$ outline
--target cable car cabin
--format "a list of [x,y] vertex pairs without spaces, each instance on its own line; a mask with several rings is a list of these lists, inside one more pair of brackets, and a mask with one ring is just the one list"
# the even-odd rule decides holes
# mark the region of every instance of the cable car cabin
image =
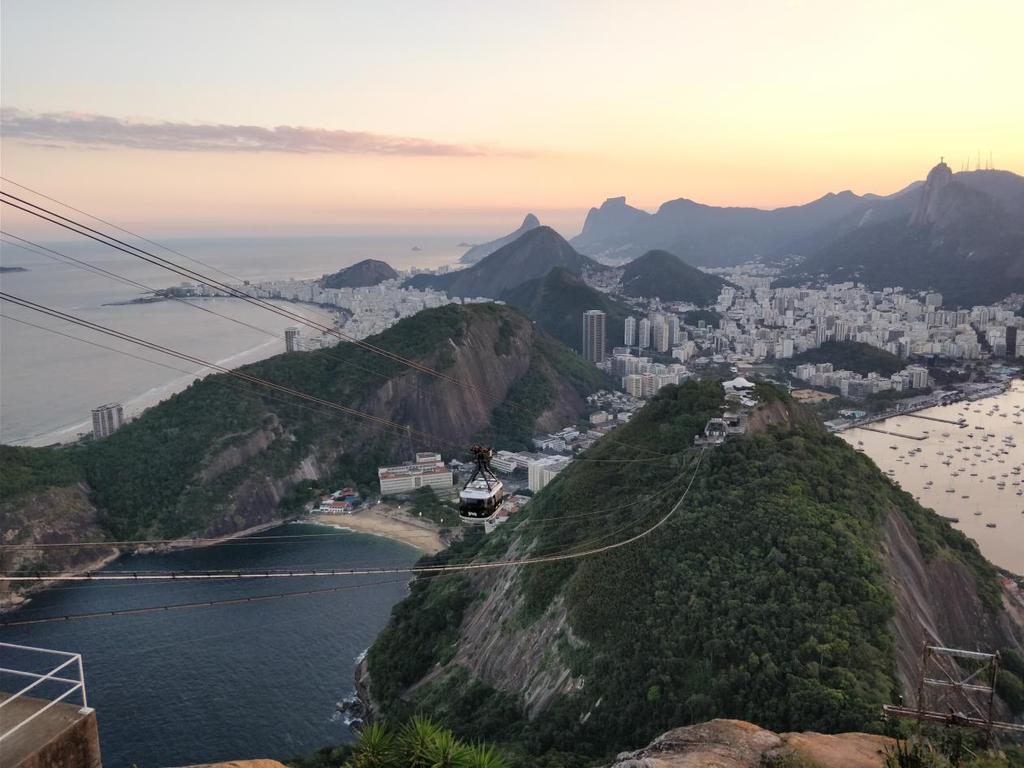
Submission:
[[482,523],[492,518],[501,506],[505,496],[503,484],[494,474],[489,463],[492,452],[489,447],[475,445],[471,448],[475,461],[474,471],[460,493],[459,499],[460,517],[466,523]]
[[464,521],[472,523],[481,523],[491,518],[500,507],[504,499],[504,491],[503,484],[495,479],[478,478],[470,481],[462,490],[459,497],[460,517]]

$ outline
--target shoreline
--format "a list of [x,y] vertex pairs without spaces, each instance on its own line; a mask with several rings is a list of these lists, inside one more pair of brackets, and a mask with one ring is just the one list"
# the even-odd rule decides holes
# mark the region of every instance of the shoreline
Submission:
[[349,514],[326,514],[314,513],[293,521],[329,527],[382,537],[410,546],[428,555],[434,555],[446,548],[448,544],[433,524],[421,521],[395,509],[389,508],[379,511],[375,509],[359,511]]
[[[332,515],[315,513],[303,516],[276,519],[221,536],[201,540],[186,538],[175,539],[159,545],[148,545],[132,548],[111,547],[115,552],[69,570],[69,574],[80,576],[91,574],[101,570],[125,555],[138,554],[158,554],[176,551],[213,547],[235,539],[247,537],[288,523],[303,523],[381,537],[409,546],[427,555],[433,555],[447,548],[449,543],[432,523],[421,521],[389,506],[382,510],[365,510],[351,514]],[[16,593],[10,591],[0,596],[0,616],[15,614],[21,608],[31,603],[33,596],[64,583],[65,579],[46,579],[31,583],[24,591]]]
[[[209,541],[200,541],[184,538],[169,541],[163,544],[141,546],[132,549],[110,545],[114,552],[90,562],[68,570],[68,575],[81,576],[88,575],[101,570],[125,555],[136,554],[157,554],[180,550],[197,549],[215,546],[231,540],[255,534],[293,521],[295,518],[283,518],[254,526],[219,537],[209,537]],[[33,596],[64,583],[66,579],[45,579],[32,582],[24,591],[16,593],[10,590],[5,593],[0,593],[0,616],[16,613],[20,608],[30,603]]]
[[[126,417],[130,421],[137,419],[145,412],[186,389],[195,382],[217,371],[208,367],[202,367],[192,373],[181,374],[122,400]],[[56,445],[65,446],[74,445],[91,434],[91,421],[81,421],[73,423],[66,423],[44,431],[14,438],[5,438],[0,444],[18,447],[46,447]],[[213,361],[215,365],[227,367],[232,370],[259,362],[284,352],[284,339],[267,337],[261,342],[220,359]],[[331,314],[339,319],[345,316],[346,311],[337,307],[288,299],[271,300],[295,305],[308,311]],[[165,297],[154,300],[119,302],[102,306],[142,306],[174,300]],[[228,299],[232,297],[196,297],[188,300],[199,302],[212,299]]]

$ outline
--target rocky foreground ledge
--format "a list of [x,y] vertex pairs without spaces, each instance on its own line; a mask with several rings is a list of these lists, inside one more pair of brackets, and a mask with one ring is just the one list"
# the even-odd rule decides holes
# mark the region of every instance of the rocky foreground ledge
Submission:
[[751,768],[779,765],[813,765],[817,768],[882,768],[884,764],[884,750],[895,743],[888,737],[857,732],[831,735],[810,732],[778,734],[744,721],[718,719],[696,725],[674,729],[663,734],[641,750],[619,754],[612,768]]

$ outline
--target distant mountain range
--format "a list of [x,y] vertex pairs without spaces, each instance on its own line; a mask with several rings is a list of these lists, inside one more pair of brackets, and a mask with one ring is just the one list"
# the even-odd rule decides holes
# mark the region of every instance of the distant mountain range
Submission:
[[500,298],[521,311],[543,329],[560,341],[578,352],[582,352],[582,315],[586,310],[597,309],[606,312],[606,337],[609,347],[622,343],[624,335],[624,320],[631,312],[627,306],[590,287],[580,278],[563,267],[554,267],[543,277],[532,280],[505,291]]
[[330,275],[324,275],[321,279],[322,288],[366,287],[375,285],[398,277],[398,273],[385,262],[372,259],[366,259]]
[[472,246],[463,255],[460,259],[460,263],[471,265],[475,264],[493,253],[500,248],[514,241],[527,232],[540,226],[538,218],[533,213],[528,213],[519,228],[508,234],[486,243]]
[[625,295],[637,297],[656,297],[664,301],[684,301],[702,306],[714,303],[726,281],[718,277],[694,268],[672,254],[662,250],[653,250],[627,264],[623,270],[622,291]]
[[740,263],[756,256],[771,260],[791,255],[806,257],[805,264],[791,271],[790,279],[858,279],[876,288],[896,284],[912,289],[938,289],[956,304],[994,300],[1024,288],[1024,177],[1006,171],[984,170],[956,173],[940,163],[925,182],[916,182],[891,196],[857,195],[849,191],[829,194],[810,203],[771,210],[708,206],[684,198],[666,202],[654,214],[629,206],[623,197],[612,198],[588,213],[583,230],[571,243],[581,252],[611,264],[621,264],[653,249],[666,250],[695,265],[719,266]]
[[574,275],[580,275],[586,269],[606,269],[602,265],[579,253],[554,230],[546,226],[539,226],[526,232],[467,269],[440,275],[416,275],[407,282],[407,286],[420,289],[428,288],[447,292],[450,296],[499,298],[503,292],[532,280],[543,277],[555,267],[562,267]]
[[804,262],[789,269],[788,277],[791,282],[858,280],[875,289],[896,285],[919,290],[936,290],[943,294],[945,306],[968,306],[997,301],[1013,293],[1024,293],[1024,178],[1006,172],[988,171],[955,174],[942,162],[929,173],[927,180],[895,201],[888,200],[879,206],[887,214],[898,204],[901,214],[869,218],[820,248]]
[[865,199],[848,191],[837,194],[830,194],[806,205],[769,210],[750,208],[708,206],[683,198],[664,203],[654,215],[627,205],[624,198],[613,198],[588,213],[583,231],[571,241],[580,251],[609,263],[620,264],[633,259],[650,250],[666,250],[693,264],[715,266],[741,263],[755,256],[772,253],[821,229],[838,223],[865,205]]

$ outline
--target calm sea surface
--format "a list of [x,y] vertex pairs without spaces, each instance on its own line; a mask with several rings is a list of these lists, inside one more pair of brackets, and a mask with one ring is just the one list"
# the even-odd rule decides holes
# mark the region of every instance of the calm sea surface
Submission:
[[1016,381],[1005,394],[971,403],[963,402],[919,411],[917,415],[953,421],[965,418],[969,426],[963,429],[953,424],[906,416],[875,423],[872,427],[908,436],[902,437],[853,428],[840,434],[844,439],[860,448],[924,505],[942,515],[959,519],[953,525],[977,542],[983,554],[994,563],[1018,574],[1024,574],[1024,382]]
[[[3,314],[147,357],[155,362],[144,362],[2,318],[0,322],[0,442],[35,445],[68,440],[91,430],[90,409],[110,401],[122,402],[130,416],[186,387],[199,367],[139,350],[134,346],[4,303]],[[204,299],[196,302],[265,330],[257,332],[175,301],[144,305],[104,306],[137,298],[143,290],[3,243],[0,247],[0,265],[21,266],[30,271],[0,275],[0,285],[4,291],[225,366],[233,367],[284,351],[283,332],[289,321],[236,299]],[[355,238],[306,238],[298,239],[167,241],[169,246],[244,279],[258,280],[317,277],[370,257],[383,259],[398,269],[436,266],[454,261],[464,249],[455,246],[455,238],[387,239]],[[182,283],[177,276],[123,254],[85,243],[51,244],[54,249],[158,289]],[[315,316],[318,309],[289,305],[292,310]],[[193,268],[197,265],[172,255],[173,260]],[[225,280],[203,266],[199,270]],[[182,370],[170,370],[157,362]]]
[[[338,578],[294,578],[254,582],[74,583],[44,592],[11,618],[59,615],[357,585],[365,586],[340,592],[239,605],[210,607],[0,629],[0,641],[83,653],[90,705],[97,709],[104,765],[108,768],[152,768],[258,757],[282,758],[350,740],[350,732],[335,704],[354,693],[353,664],[385,625],[392,606],[408,592],[405,578],[390,576]],[[106,570],[170,570],[263,569],[364,564],[409,565],[419,557],[414,549],[378,537],[294,523],[261,535],[316,534],[307,539],[219,546],[162,555],[124,557]]]

